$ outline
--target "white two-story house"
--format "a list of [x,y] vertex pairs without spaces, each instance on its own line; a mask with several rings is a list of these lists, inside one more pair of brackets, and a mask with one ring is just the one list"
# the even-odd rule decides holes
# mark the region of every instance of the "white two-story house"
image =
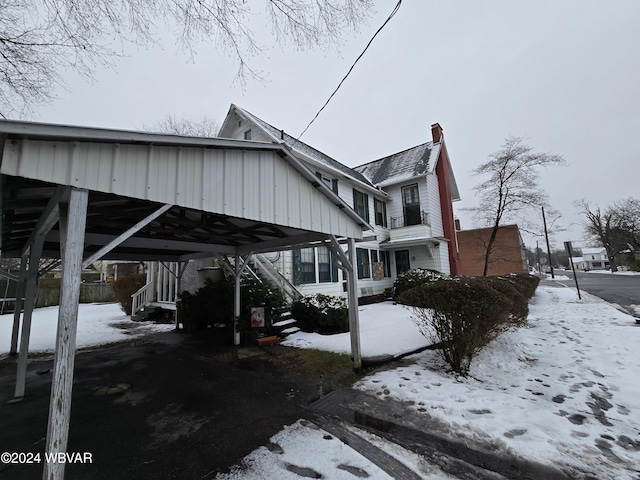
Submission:
[[[283,143],[323,182],[358,213],[374,229],[356,246],[359,296],[378,294],[391,287],[397,274],[413,268],[429,268],[453,274],[458,272],[458,254],[452,202],[460,199],[454,175],[451,168],[440,125],[432,125],[432,140],[401,152],[351,168],[306,144],[239,107],[232,104],[220,130],[219,137],[254,141]],[[331,251],[325,247],[299,249],[267,255],[268,260],[304,295],[319,293],[341,296],[347,287]]]

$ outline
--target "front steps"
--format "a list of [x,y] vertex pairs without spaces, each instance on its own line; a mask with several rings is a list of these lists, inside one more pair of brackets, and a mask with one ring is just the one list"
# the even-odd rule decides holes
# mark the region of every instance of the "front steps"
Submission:
[[152,321],[156,323],[173,323],[175,320],[175,306],[171,310],[170,306],[148,305],[139,310],[136,314],[131,316],[131,320],[138,322],[148,321]]

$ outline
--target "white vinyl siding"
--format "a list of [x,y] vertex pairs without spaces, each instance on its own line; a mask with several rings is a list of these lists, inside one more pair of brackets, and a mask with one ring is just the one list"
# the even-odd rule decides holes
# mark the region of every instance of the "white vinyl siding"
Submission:
[[439,193],[438,180],[436,175],[428,175],[426,178],[426,190],[427,196],[422,198],[427,198],[429,215],[429,220],[431,227],[432,235],[436,237],[444,235],[440,200]]

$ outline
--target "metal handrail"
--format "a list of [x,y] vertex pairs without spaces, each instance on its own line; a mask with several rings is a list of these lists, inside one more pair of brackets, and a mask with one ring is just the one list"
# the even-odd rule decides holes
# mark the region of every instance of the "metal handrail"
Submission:
[[409,225],[405,225],[405,216],[393,217],[390,218],[390,229],[402,228],[406,226],[421,225],[425,225],[430,226],[429,217],[429,213],[421,210],[420,215],[420,222],[416,224]]

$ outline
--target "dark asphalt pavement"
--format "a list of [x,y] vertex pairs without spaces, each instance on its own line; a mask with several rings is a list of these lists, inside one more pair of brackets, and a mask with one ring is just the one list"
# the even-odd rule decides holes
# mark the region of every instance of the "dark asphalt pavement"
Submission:
[[[271,436],[305,415],[305,409],[318,391],[317,387],[267,370],[268,362],[236,361],[235,352],[227,348],[213,346],[193,340],[180,344],[167,344],[158,342],[123,344],[77,354],[68,448],[68,452],[89,452],[94,462],[67,464],[65,479],[206,479],[240,462],[242,458],[259,446],[267,444]],[[6,403],[12,398],[15,378],[15,357],[0,362],[0,452],[44,452],[51,378],[52,360],[33,361],[29,364],[26,397],[19,403]],[[20,465],[0,464],[0,478],[15,480],[42,478],[42,464]],[[112,388],[101,391],[107,395],[95,395],[104,386]]]
[[[261,348],[251,347],[238,350],[217,345],[201,337],[186,337],[172,332],[149,337],[148,341],[137,341],[81,352],[77,355],[68,449],[69,453],[89,454],[92,462],[67,464],[65,474],[67,480],[80,479],[211,479],[235,465],[256,448],[269,445],[269,439],[284,427],[302,418],[312,421],[362,454],[397,479],[416,480],[416,473],[348,429],[349,423],[367,429],[419,454],[454,478],[468,480],[541,479],[565,480],[569,477],[550,467],[523,461],[491,446],[462,444],[428,416],[417,415],[400,402],[384,401],[355,390],[335,390],[319,398],[318,378],[305,373],[296,362],[296,350],[278,346]],[[0,360],[0,452],[44,453],[50,388],[52,359],[34,360],[28,365],[27,396],[20,402],[12,402],[16,367],[15,358]],[[0,479],[22,480],[42,478],[42,462],[28,465],[0,464]]]
[[[622,307],[631,314],[640,318],[640,310],[636,310],[631,306],[640,306],[640,275],[630,275],[593,272],[576,272],[580,290],[597,296],[611,303],[614,303]],[[575,287],[575,282],[571,271],[555,270],[555,275],[568,276],[570,280],[557,280],[561,283],[570,287]]]

